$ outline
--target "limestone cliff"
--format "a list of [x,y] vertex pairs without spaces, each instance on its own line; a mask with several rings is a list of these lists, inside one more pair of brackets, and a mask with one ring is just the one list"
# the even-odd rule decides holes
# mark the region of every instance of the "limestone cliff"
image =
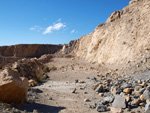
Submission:
[[[111,66],[120,68],[123,66],[130,66],[130,65],[139,67],[144,63],[149,62],[150,56],[150,0],[131,0],[128,6],[124,7],[121,11],[116,11],[110,15],[105,24],[101,24],[97,26],[95,30],[89,34],[80,38],[77,42],[76,47],[74,51],[75,54],[81,58],[83,58],[91,62],[94,62],[106,65],[111,65]],[[150,65],[145,66],[144,70],[150,67]]]
[[46,45],[42,44],[18,44],[20,45],[4,46],[0,46],[0,65],[4,65],[8,63],[11,63],[19,59],[24,58],[39,57],[45,54],[53,54],[60,50],[62,47],[62,45],[50,45],[46,44],[48,45],[44,44]]

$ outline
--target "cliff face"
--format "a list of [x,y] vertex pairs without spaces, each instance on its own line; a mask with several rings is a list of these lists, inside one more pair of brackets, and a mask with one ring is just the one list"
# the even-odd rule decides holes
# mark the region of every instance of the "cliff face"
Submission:
[[75,48],[74,53],[81,58],[83,58],[91,62],[96,62],[102,64],[116,66],[120,67],[120,66],[128,64],[134,65],[143,64],[140,62],[147,62],[150,57],[150,1],[148,0],[131,0],[131,1],[128,6],[127,6],[120,11],[116,11],[110,15],[105,24],[101,24],[97,26],[95,30],[91,33],[87,35],[80,38],[77,43]]
[[0,49],[0,55],[6,57],[24,57],[22,58],[26,57],[24,58],[33,57],[40,57],[41,55],[48,54],[53,54],[62,48],[62,45],[44,45],[40,44],[42,45],[38,44],[19,44],[21,45],[6,46],[1,46]]
[[4,46],[0,46],[0,63],[1,61],[0,65],[5,65],[5,64],[14,62],[19,59],[24,58],[39,57],[42,55],[47,54],[53,54],[60,50],[62,47],[62,45],[50,45],[34,44],[20,44],[20,45]]

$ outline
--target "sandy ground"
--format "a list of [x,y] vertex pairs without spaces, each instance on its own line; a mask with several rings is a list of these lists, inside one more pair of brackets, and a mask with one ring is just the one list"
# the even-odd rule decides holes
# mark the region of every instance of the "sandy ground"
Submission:
[[[40,113],[98,113],[95,109],[89,108],[99,101],[103,98],[93,90],[93,86],[97,84],[99,82],[96,82],[95,78],[100,81],[100,77],[96,76],[101,73],[98,65],[89,63],[83,60],[81,60],[77,58],[70,58],[58,57],[60,58],[55,57],[46,65],[49,66],[56,67],[57,69],[48,73],[49,79],[43,83],[38,86],[31,88],[33,90],[31,91],[33,95],[30,97],[34,99],[34,103],[26,103],[20,108],[18,108],[22,111],[26,110],[27,112],[31,113],[35,110],[36,110]],[[148,72],[145,72],[145,77],[149,76]],[[85,102],[84,100],[89,98],[90,102]],[[127,111],[123,113],[132,113]],[[139,110],[142,108],[138,108],[135,110]],[[78,80],[79,81],[78,83],[74,82]],[[75,93],[71,93],[75,90],[76,89]],[[106,112],[110,113],[110,111]],[[22,112],[25,113],[27,113],[26,112]],[[140,74],[139,77],[141,76]],[[36,113],[38,112],[33,112]],[[143,112],[138,112],[141,113]]]
[[[97,83],[92,78],[97,76],[99,72],[96,70],[96,66],[94,64],[90,64],[82,60],[70,58],[53,58],[52,62],[51,62],[47,65],[52,65],[56,67],[58,69],[48,73],[49,79],[44,83],[36,87],[33,88],[39,91],[37,93],[38,97],[35,103],[31,104],[25,104],[22,109],[25,109],[30,112],[34,111],[33,110],[33,109],[37,109],[40,113],[99,113],[94,109],[88,108],[91,106],[89,105],[94,105],[94,103],[99,101],[100,100],[100,96],[92,89],[92,86]],[[86,83],[75,83],[75,80],[77,80]],[[85,99],[89,99],[92,101],[90,102],[84,102]],[[76,89],[75,93],[71,92],[75,89]]]

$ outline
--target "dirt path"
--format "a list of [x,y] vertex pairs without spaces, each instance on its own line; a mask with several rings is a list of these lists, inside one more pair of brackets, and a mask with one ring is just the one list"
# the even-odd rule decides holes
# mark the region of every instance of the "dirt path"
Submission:
[[[92,88],[93,84],[96,84],[94,77],[96,77],[98,73],[96,69],[95,65],[87,63],[87,62],[81,60],[69,58],[54,58],[48,65],[52,66],[50,65],[56,66],[57,70],[49,72],[48,75],[50,78],[44,83],[36,87],[33,88],[39,91],[38,93],[37,91],[38,97],[35,103],[27,105],[26,104],[23,108],[32,113],[33,109],[37,109],[40,113],[99,113],[94,109],[88,108],[100,99],[100,97]],[[90,99],[91,101],[92,102],[87,102],[83,101],[86,99]],[[71,93],[75,90],[76,90],[75,93]],[[74,82],[78,80],[78,83]]]

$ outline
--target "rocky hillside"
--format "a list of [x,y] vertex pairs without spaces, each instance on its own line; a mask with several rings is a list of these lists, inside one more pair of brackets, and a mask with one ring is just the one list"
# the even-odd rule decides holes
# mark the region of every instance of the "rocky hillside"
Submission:
[[62,47],[62,45],[50,45],[34,44],[20,44],[20,45],[4,46],[0,46],[0,57],[1,65],[5,65],[5,64],[14,62],[19,59],[24,58],[39,57],[45,54],[53,54],[60,50]]
[[77,43],[76,45],[76,49],[74,50],[74,54],[91,62],[99,63],[102,65],[107,65],[111,67],[112,68],[116,67],[116,70],[125,68],[130,67],[129,70],[130,72],[132,67],[134,71],[135,72],[140,70],[146,70],[150,68],[149,61],[150,63],[150,14],[150,1],[148,0],[131,0],[128,6],[124,7],[121,11],[116,11],[110,15],[111,16],[107,19],[106,23],[98,25],[94,31],[87,35],[80,38]]

